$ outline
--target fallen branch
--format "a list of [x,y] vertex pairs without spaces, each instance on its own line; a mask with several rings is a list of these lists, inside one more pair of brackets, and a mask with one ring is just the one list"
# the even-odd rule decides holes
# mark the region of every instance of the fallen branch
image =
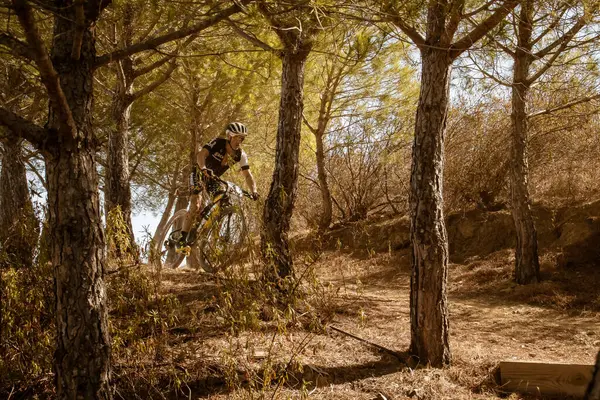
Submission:
[[407,355],[390,349],[362,338],[331,325],[329,325],[329,328],[337,332],[367,344],[395,357],[404,364],[408,364],[409,358]]
[[114,270],[107,271],[105,275],[108,276],[126,271],[137,267],[141,267],[142,264],[138,262],[132,264],[123,266]]

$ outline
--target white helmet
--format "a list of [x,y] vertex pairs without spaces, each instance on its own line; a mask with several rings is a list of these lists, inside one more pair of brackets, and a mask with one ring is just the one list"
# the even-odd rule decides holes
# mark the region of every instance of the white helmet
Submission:
[[239,136],[243,136],[243,137],[247,136],[247,129],[245,125],[241,123],[237,122],[231,122],[226,128],[226,134],[230,137]]

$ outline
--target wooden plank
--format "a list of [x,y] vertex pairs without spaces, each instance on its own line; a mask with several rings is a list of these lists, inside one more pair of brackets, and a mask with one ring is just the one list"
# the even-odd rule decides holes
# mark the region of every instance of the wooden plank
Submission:
[[502,390],[513,392],[526,393],[544,395],[566,395],[579,398],[583,398],[588,385],[591,382],[594,368],[594,365],[568,364],[561,364],[526,362],[500,362],[500,381],[502,386]]

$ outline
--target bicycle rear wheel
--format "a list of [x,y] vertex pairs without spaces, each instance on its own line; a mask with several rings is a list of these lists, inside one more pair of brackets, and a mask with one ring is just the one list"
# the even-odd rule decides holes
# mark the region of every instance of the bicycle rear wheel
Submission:
[[202,237],[198,240],[198,244],[192,253],[198,264],[207,272],[215,273],[228,267],[239,255],[246,241],[247,229],[245,218],[242,210],[238,207],[229,207],[220,211],[218,217],[214,219],[212,224],[204,229],[201,233]]
[[166,268],[177,268],[181,263],[185,257],[185,254],[176,247],[176,243],[178,243],[181,238],[182,226],[187,213],[187,209],[183,209],[176,212],[169,220],[164,228],[160,233],[154,246],[154,251],[151,257],[151,263],[157,268],[165,267]]

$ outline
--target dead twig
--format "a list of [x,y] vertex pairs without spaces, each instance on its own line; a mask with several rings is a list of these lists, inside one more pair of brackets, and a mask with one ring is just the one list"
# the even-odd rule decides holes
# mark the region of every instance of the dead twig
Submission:
[[330,329],[347,336],[367,344],[372,347],[377,348],[377,349],[393,356],[403,363],[408,365],[408,358],[405,354],[392,350],[380,345],[359,337],[334,326],[330,325],[329,326]]

